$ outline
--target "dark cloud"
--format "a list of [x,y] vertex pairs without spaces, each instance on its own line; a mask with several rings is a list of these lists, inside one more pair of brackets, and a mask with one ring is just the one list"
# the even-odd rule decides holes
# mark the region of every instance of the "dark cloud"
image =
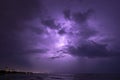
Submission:
[[87,42],[81,45],[76,48],[72,46],[71,45],[68,49],[70,53],[70,54],[82,57],[94,58],[107,57],[118,56],[119,54],[120,53],[113,52],[108,50],[107,48],[107,44],[103,44],[97,43],[93,41],[88,41],[90,42]]
[[53,60],[58,59],[63,57],[65,56],[63,56],[57,55],[59,56],[50,57],[49,59]]
[[79,35],[83,36],[82,37],[82,38],[87,39],[98,34],[99,32],[94,29],[90,28],[90,26],[89,26],[85,25],[87,26],[82,26],[82,29],[79,30],[81,30]]
[[71,32],[73,32],[73,31],[76,27],[76,25],[78,25],[77,31],[80,31],[75,34],[79,36],[80,36],[84,39],[87,39],[93,36],[97,35],[98,31],[96,31],[93,27],[92,29],[90,25],[89,27],[89,24],[87,22],[93,14],[94,12],[94,10],[92,9],[88,9],[87,11],[83,12],[72,12],[68,9],[67,9],[63,11],[64,18],[68,20],[73,21],[77,24],[74,25],[71,26],[73,26]]
[[66,32],[64,28],[63,28],[59,30],[58,33],[58,34],[62,35],[66,34]]
[[41,20],[41,23],[46,26],[52,29],[56,29],[60,28],[59,24],[56,24],[54,19],[44,19],[46,20]]
[[81,23],[86,22],[93,13],[95,11],[93,9],[89,9],[85,12],[81,12],[73,13],[72,16],[73,20],[74,20],[79,23]]
[[63,12],[64,18],[70,20],[72,19],[73,20],[77,22],[77,23],[81,23],[85,22],[93,15],[94,11],[93,9],[89,9],[85,11],[79,12],[71,12],[71,10],[69,9],[65,9]]
[[65,19],[66,19],[70,20],[71,18],[71,11],[68,9],[64,10],[63,12]]

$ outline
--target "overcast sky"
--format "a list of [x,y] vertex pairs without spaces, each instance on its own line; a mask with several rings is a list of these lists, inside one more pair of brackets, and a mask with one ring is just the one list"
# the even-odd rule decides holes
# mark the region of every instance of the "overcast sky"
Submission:
[[1,0],[0,3],[0,68],[3,68],[7,66],[13,69],[26,71],[41,72],[50,72],[73,73],[94,73],[92,72],[99,73],[120,73],[120,37],[119,38],[120,32],[120,9],[119,0]]

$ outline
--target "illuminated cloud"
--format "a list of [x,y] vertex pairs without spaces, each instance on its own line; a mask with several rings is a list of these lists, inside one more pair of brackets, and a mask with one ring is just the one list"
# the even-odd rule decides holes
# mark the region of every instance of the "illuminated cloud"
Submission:
[[[0,44],[0,61],[3,65],[1,67],[3,67],[7,65],[14,68],[18,69],[22,67],[26,70],[30,70],[34,71],[45,70],[53,72],[61,71],[66,72],[80,72],[86,70],[86,72],[91,72],[108,71],[109,73],[110,68],[106,68],[107,66],[111,66],[115,69],[112,70],[115,72],[120,70],[117,66],[119,66],[120,47],[119,42],[120,44],[119,33],[120,35],[119,28],[119,10],[118,12],[119,5],[117,0],[105,1],[101,1],[91,0],[93,1],[85,0],[63,0],[65,1],[57,0],[2,0],[0,3],[0,37],[1,35]],[[102,65],[105,64],[105,66]]]

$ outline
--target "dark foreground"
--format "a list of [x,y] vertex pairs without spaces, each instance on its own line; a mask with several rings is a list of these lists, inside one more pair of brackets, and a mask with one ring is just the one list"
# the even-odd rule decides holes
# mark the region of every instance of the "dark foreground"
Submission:
[[15,73],[0,73],[0,80],[120,80],[120,74],[91,74],[93,73],[89,74],[73,74],[71,75],[72,74],[67,75],[69,74],[42,74],[38,73],[40,74],[36,73],[38,74],[34,73],[17,73],[13,72]]

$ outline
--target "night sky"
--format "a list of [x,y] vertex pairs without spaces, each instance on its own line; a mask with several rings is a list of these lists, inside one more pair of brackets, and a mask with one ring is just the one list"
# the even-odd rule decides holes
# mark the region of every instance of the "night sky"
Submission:
[[0,68],[4,68],[7,66],[13,69],[17,70],[37,72],[66,73],[120,73],[120,4],[120,0],[0,0]]

